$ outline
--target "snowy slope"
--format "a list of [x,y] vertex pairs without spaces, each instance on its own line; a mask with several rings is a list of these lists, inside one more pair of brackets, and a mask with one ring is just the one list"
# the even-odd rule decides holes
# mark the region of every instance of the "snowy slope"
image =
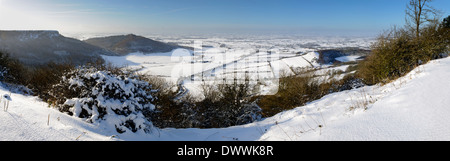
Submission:
[[[265,140],[302,140],[450,140],[450,129],[449,125],[450,121],[450,87],[446,86],[450,77],[450,73],[448,70],[450,66],[450,58],[440,59],[429,63],[416,69],[404,77],[396,81],[384,86],[373,86],[331,94],[306,106],[282,113],[264,121],[276,121],[281,124],[272,126],[270,130],[259,139]],[[349,107],[358,107],[366,102],[369,103],[366,110],[362,107],[351,111]],[[318,125],[324,126],[320,129]]]
[[[370,86],[353,90],[334,93],[326,96],[305,106],[286,111],[261,121],[245,125],[219,129],[162,129],[155,131],[151,134],[135,133],[118,134],[114,130],[102,128],[101,124],[92,124],[86,123],[80,119],[64,114],[49,108],[35,97],[12,94],[12,100],[8,112],[0,111],[0,140],[201,140],[332,140],[450,140],[450,99],[450,87],[447,83],[450,79],[450,58],[443,58],[419,67],[404,77],[384,86]],[[10,93],[4,89],[0,88],[0,94]],[[46,124],[50,113],[50,124]]]
[[[3,101],[2,104],[2,109],[0,112],[0,140],[38,141],[55,140],[109,140],[109,137],[105,136],[110,132],[104,133],[97,125],[86,123],[80,119],[69,116],[54,109],[48,108],[47,104],[41,101],[39,101],[37,97],[25,96],[13,93],[11,96],[12,100],[10,104],[7,112],[3,111]],[[2,88],[0,90],[0,94],[10,93]]]

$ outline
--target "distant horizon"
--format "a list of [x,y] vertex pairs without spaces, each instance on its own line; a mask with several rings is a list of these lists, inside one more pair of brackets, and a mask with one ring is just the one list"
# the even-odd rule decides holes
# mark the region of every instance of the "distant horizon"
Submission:
[[[127,1],[115,0],[103,1],[81,0],[68,0],[64,1],[52,0],[0,0],[0,30],[56,30],[63,34],[103,34],[108,33],[146,35],[152,34],[187,35],[230,34],[252,34],[256,35],[285,34],[305,35],[310,36],[318,35],[333,36],[375,36],[395,25],[400,26],[404,25],[405,7],[409,0],[343,0],[339,1],[331,0],[316,0],[312,1],[302,0],[221,0],[166,0],[162,1],[154,0],[139,0]],[[450,13],[444,9],[450,8],[450,0],[435,0],[430,4],[443,11],[444,16]]]
[[120,35],[125,35],[132,34],[145,37],[152,36],[162,36],[160,35],[170,36],[203,37],[213,36],[220,37],[234,37],[257,36],[272,36],[287,37],[285,36],[294,37],[374,37],[378,36],[381,32],[366,33],[368,32],[362,33],[350,32],[346,33],[342,32],[341,33],[329,32],[285,32],[281,31],[265,32],[252,31],[248,32],[244,31],[205,32],[178,32],[180,33],[172,32],[156,32],[152,31],[148,32],[92,32],[64,32],[56,30],[46,30],[49,31],[58,31],[61,35],[71,37],[102,37]]
[[343,33],[341,34],[331,33],[333,34],[327,33],[304,33],[282,32],[248,32],[244,33],[234,32],[214,32],[205,33],[207,32],[197,33],[167,33],[159,32],[161,33],[155,32],[142,33],[120,32],[62,32],[58,30],[46,30],[42,29],[36,30],[31,29],[17,30],[1,30],[0,28],[0,32],[4,31],[9,32],[39,32],[43,31],[56,32],[66,37],[74,38],[82,40],[90,38],[127,35],[131,34],[139,36],[148,37],[146,38],[164,35],[164,37],[182,36],[183,37],[203,37],[205,38],[209,36],[218,37],[249,37],[247,36],[256,37],[269,37],[273,38],[300,37],[306,37],[310,38],[319,37],[352,37],[356,38],[358,37],[375,38],[378,34],[361,33],[355,34],[357,33],[347,34]]

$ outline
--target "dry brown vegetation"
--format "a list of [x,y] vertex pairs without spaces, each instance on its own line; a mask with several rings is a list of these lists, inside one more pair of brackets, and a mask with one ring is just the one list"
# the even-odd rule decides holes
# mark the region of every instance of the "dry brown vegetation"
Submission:
[[348,74],[341,80],[329,79],[331,80],[322,80],[315,76],[313,71],[303,71],[298,73],[303,73],[301,74],[289,76],[283,75],[279,80],[279,88],[278,92],[274,95],[258,96],[254,99],[258,99],[258,105],[261,107],[264,117],[269,117],[286,110],[292,109],[296,107],[302,106],[309,102],[319,99],[328,94],[339,91],[347,90],[355,88],[353,84],[358,81],[358,78],[355,78],[353,74]]
[[366,84],[375,84],[380,83],[384,84],[403,76],[410,71],[419,65],[424,64],[431,60],[447,56],[449,52],[450,28],[444,26],[443,24],[431,23],[420,30],[420,37],[416,37],[415,32],[404,28],[394,28],[387,32],[379,36],[377,42],[372,45],[372,54],[368,56],[366,60],[359,65],[358,76],[362,78]]

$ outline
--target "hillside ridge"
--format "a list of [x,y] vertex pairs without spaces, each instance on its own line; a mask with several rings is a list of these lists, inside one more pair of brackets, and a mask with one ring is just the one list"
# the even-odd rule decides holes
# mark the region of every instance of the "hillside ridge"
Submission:
[[128,34],[126,35],[119,35],[102,37],[92,38],[83,41],[96,46],[101,47],[110,51],[118,53],[121,55],[126,55],[130,53],[140,52],[145,53],[152,53],[169,52],[175,49],[180,48],[187,48],[173,44],[170,44],[158,41],[153,40],[145,37],[132,34]]
[[118,54],[84,42],[76,39],[63,36],[58,31],[50,30],[12,30],[10,31],[0,30],[0,50],[6,51],[13,58],[15,58],[27,65],[41,65],[50,62],[61,63],[65,63],[69,62],[75,64],[83,64],[90,61],[99,59],[102,60],[101,55],[108,55],[113,56]]

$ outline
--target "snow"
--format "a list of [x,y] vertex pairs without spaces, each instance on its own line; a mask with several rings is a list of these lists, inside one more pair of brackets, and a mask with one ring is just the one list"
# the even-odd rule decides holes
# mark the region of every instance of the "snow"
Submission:
[[[8,112],[0,111],[0,120],[1,118],[0,127],[0,140],[33,141],[37,141],[66,140],[70,141],[81,140],[110,140],[107,132],[105,133],[101,127],[94,124],[87,123],[78,118],[76,118],[60,112],[54,109],[49,108],[46,103],[39,101],[37,97],[30,96],[26,96],[19,94],[12,93],[11,96],[14,101],[10,102]],[[8,91],[0,87],[0,93],[9,93]]]
[[283,59],[282,60],[287,66],[292,67],[311,67],[311,66],[308,61],[303,58],[302,56],[297,56],[299,57],[294,57]]
[[[171,128],[154,130],[149,134],[140,132],[119,134],[113,129],[107,129],[100,123],[88,123],[79,118],[67,115],[51,108],[46,104],[40,101],[35,97],[12,93],[11,97],[14,101],[10,102],[10,107],[8,111],[0,111],[1,122],[0,127],[0,140],[201,140],[301,140],[450,140],[450,96],[450,88],[447,84],[450,79],[450,58],[438,59],[427,64],[420,66],[406,76],[384,86],[376,85],[330,94],[305,106],[282,112],[272,117],[246,125],[215,129],[175,129]],[[0,93],[10,93],[5,88],[0,88]]]
[[344,56],[335,58],[337,60],[341,62],[347,62],[356,61],[362,56]]
[[[270,119],[279,118],[278,122],[289,120],[280,126],[293,130],[287,132],[293,140],[450,140],[450,129],[448,125],[450,118],[447,117],[450,113],[449,87],[444,85],[450,78],[450,72],[447,71],[450,64],[450,58],[445,59],[433,61],[426,65],[419,67],[412,72],[396,81],[384,86],[372,86],[350,91],[341,92],[329,95],[304,107],[301,107],[276,116]],[[292,127],[302,126],[306,131],[310,127],[305,123],[308,122],[312,128],[318,123],[325,124],[320,133],[316,127],[315,131],[302,134],[294,131]],[[367,110],[358,109],[353,111],[349,111],[349,107],[360,102],[364,102],[365,98],[369,104]],[[273,131],[274,133],[268,135],[267,139],[271,140],[275,134],[281,135],[280,132]],[[293,112],[302,112],[302,115],[297,115]],[[290,115],[295,115],[289,121]],[[306,122],[301,125],[301,121]],[[322,121],[322,115],[325,119]]]
[[268,90],[279,87],[277,83],[274,84],[267,81],[273,78],[278,78],[284,72],[288,75],[293,75],[292,68],[316,68],[321,66],[317,61],[319,57],[319,53],[313,51],[300,55],[289,53],[272,52],[267,50],[259,49],[261,50],[240,48],[232,49],[228,49],[220,47],[214,47],[214,44],[208,45],[212,47],[205,47],[198,49],[201,44],[195,43],[197,48],[193,51],[182,49],[177,49],[171,52],[146,54],[140,53],[131,53],[125,56],[101,56],[109,63],[119,66],[125,66],[139,70],[139,72],[157,76],[164,78],[168,81],[177,84],[182,82],[192,95],[197,96],[201,95],[201,81],[216,81],[226,79],[230,80],[234,78],[243,79],[247,75],[255,84],[258,79],[266,82],[263,88]]
[[[377,85],[330,94],[308,104],[250,124],[225,128],[205,129],[176,129],[172,128],[160,129],[151,129],[151,134],[140,131],[119,134],[114,127],[125,120],[133,119],[137,126],[146,127],[145,121],[141,113],[121,117],[105,116],[108,121],[95,121],[98,116],[98,110],[95,106],[88,112],[92,114],[93,123],[89,123],[86,119],[76,117],[84,108],[79,99],[70,99],[64,104],[73,104],[73,116],[57,111],[35,97],[15,93],[11,93],[8,111],[0,111],[0,140],[133,140],[206,141],[217,140],[221,141],[250,140],[268,141],[273,140],[430,140],[450,140],[450,86],[446,86],[450,77],[450,57],[432,61],[415,69],[407,75],[393,82],[383,86]],[[182,77],[202,73],[208,77],[227,78],[235,71],[250,71],[271,72],[285,70],[288,74],[292,74],[291,68],[302,67],[310,67],[317,68],[316,75],[325,76],[328,71],[345,71],[350,65],[336,66],[322,66],[316,61],[319,56],[316,50],[339,47],[354,47],[369,48],[371,41],[365,38],[309,38],[295,39],[288,37],[253,37],[232,35],[228,38],[170,37],[155,40],[176,43],[191,47],[194,41],[202,40],[203,50],[190,51],[183,49],[178,49],[173,52],[148,54],[134,53],[124,56],[102,56],[105,60],[115,65],[132,67],[138,69],[143,73],[147,73],[165,78],[175,83]],[[195,96],[201,95],[199,85],[185,80],[183,85]],[[99,104],[109,104],[110,108],[119,109],[131,102],[118,103],[113,100],[104,100]],[[354,55],[336,58],[342,62],[358,60]],[[71,79],[70,84],[78,86],[85,85],[80,79]],[[173,71],[180,68],[190,70],[175,76]],[[280,53],[276,59],[270,59],[269,51]],[[0,95],[9,94],[10,90],[0,87]],[[126,84],[119,84],[122,89],[132,89]],[[129,95],[135,94],[130,90],[124,90]],[[96,96],[100,90],[92,89]],[[91,77],[101,76],[102,73],[97,73]],[[223,63],[235,69],[223,67]],[[173,53],[181,57],[172,57]],[[264,60],[258,63],[258,58]],[[202,62],[201,55],[206,62]]]

